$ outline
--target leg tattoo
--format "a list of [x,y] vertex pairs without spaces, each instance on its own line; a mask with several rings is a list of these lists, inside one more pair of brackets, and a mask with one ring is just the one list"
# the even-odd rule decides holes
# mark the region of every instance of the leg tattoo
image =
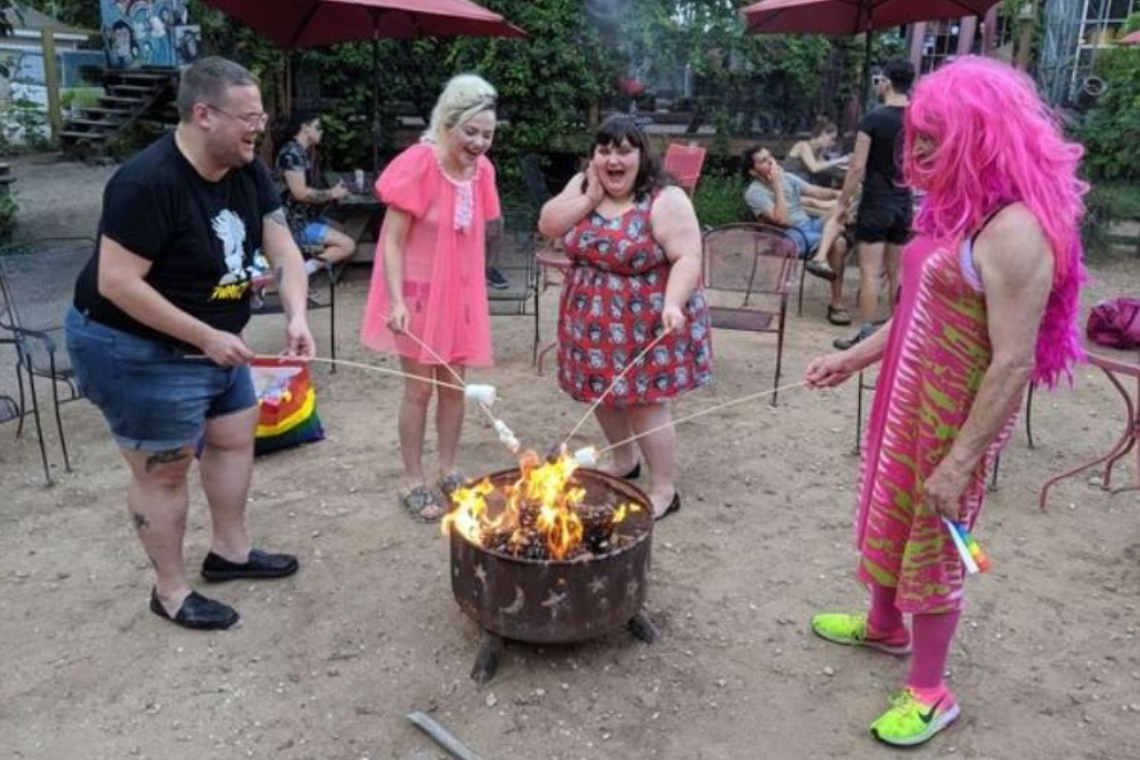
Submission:
[[145,517],[145,516],[139,513],[132,513],[132,517],[136,530],[140,532],[149,526],[149,523]]
[[145,463],[145,470],[149,473],[155,468],[165,464],[181,461],[189,456],[188,452],[181,448],[157,452],[148,457]]

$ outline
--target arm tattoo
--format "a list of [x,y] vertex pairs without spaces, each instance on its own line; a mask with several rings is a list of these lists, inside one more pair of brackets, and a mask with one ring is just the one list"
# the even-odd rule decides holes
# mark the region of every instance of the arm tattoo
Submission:
[[140,532],[149,526],[149,523],[144,515],[133,511],[132,517],[136,530]]
[[148,457],[145,463],[145,471],[149,473],[154,469],[162,465],[170,463],[178,462],[188,457],[190,453],[181,448],[157,452]]
[[284,211],[282,209],[278,208],[264,216],[264,221],[275,223],[283,227],[289,228]]

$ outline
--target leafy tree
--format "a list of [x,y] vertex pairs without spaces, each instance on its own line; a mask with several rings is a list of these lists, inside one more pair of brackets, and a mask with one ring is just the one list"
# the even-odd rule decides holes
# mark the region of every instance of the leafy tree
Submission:
[[[1107,84],[1107,90],[1088,115],[1083,125],[1076,130],[1087,150],[1085,164],[1096,179],[1140,179],[1140,93],[1135,85],[1140,79],[1140,46],[1127,46],[1101,51],[1095,63],[1096,74]],[[1140,29],[1140,13],[1134,13],[1128,20],[1122,34]]]

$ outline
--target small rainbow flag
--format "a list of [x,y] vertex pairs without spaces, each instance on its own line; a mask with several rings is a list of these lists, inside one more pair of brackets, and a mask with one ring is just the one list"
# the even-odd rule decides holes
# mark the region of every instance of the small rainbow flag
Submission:
[[978,543],[972,536],[964,523],[955,522],[943,517],[945,523],[968,574],[975,574],[989,570],[992,564],[989,558]]

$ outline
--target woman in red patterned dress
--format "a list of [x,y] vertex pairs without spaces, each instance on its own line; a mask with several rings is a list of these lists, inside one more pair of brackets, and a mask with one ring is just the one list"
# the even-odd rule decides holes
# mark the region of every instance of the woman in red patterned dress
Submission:
[[[559,312],[558,380],[563,390],[578,401],[599,404],[594,412],[610,445],[644,434],[638,442],[650,472],[649,496],[657,518],[678,510],[681,503],[674,484],[675,440],[667,400],[710,381],[712,361],[707,305],[700,284],[701,236],[693,206],[683,190],[670,184],[650,143],[631,116],[611,116],[598,129],[588,167],[543,207],[538,228],[545,235],[561,238],[571,263],[562,293]],[[614,447],[611,473],[631,479],[639,476],[640,468],[632,442]],[[634,368],[620,374],[663,334],[667,333]]]

